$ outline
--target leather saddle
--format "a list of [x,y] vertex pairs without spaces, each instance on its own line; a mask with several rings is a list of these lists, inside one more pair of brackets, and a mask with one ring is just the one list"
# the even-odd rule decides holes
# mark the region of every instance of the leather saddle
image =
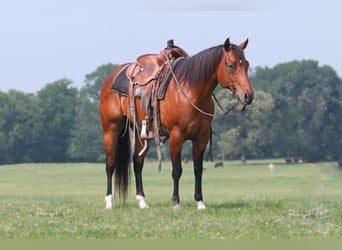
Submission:
[[149,83],[153,80],[157,79],[159,74],[162,70],[165,65],[165,59],[161,53],[159,54],[147,54],[140,56],[136,59],[136,62],[130,65],[127,69],[126,74],[127,78],[134,82],[136,84],[143,86]]
[[[136,60],[136,62],[129,65],[126,71],[126,76],[130,81],[128,94],[129,111],[133,117],[134,115],[136,123],[132,126],[139,128],[140,132],[140,138],[145,142],[143,150],[138,155],[142,155],[148,147],[148,140],[155,138],[156,142],[159,161],[161,161],[160,140],[159,131],[163,131],[163,134],[168,134],[161,124],[159,114],[158,91],[161,83],[176,60],[181,57],[190,57],[184,50],[179,47],[174,45],[173,40],[169,40],[165,49],[158,54],[147,54],[139,56]],[[136,94],[139,87],[141,89],[140,106],[141,110],[145,113],[145,119],[141,121],[137,118],[135,103]]]
[[151,106],[158,98],[152,92],[152,89],[157,95],[160,84],[163,80],[167,72],[170,68],[175,60],[180,57],[189,57],[189,55],[182,49],[174,45],[173,40],[169,40],[165,49],[158,54],[145,54],[138,57],[135,62],[129,65],[126,71],[126,76],[130,83],[128,94],[128,98],[130,103],[134,103],[134,98],[136,97],[136,93],[141,93],[141,108],[147,116],[148,114],[148,110]]
[[133,63],[127,68],[126,75],[128,79],[132,82],[141,86],[147,85],[152,81],[158,79],[160,74],[168,63],[180,57],[190,57],[184,50],[179,47],[174,45],[173,40],[169,40],[167,43],[167,47],[162,51],[158,54],[148,54],[142,55],[137,58],[135,63]]

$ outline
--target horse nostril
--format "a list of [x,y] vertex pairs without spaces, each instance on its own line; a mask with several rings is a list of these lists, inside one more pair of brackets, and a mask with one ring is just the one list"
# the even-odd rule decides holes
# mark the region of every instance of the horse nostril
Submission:
[[246,92],[244,96],[245,102],[246,104],[250,104],[251,103],[253,99],[251,95]]

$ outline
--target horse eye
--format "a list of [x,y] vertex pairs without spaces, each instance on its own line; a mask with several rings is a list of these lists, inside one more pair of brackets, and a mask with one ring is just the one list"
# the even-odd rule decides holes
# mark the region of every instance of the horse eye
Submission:
[[229,62],[227,66],[230,71],[233,71],[235,69],[235,65],[231,63],[230,64]]

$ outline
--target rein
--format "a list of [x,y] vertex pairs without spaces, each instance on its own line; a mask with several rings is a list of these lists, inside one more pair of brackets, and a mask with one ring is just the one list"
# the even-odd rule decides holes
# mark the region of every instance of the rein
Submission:
[[[166,57],[168,63],[170,68],[170,71],[175,81],[177,86],[181,92],[182,94],[193,107],[194,108],[201,113],[208,116],[213,117],[214,117],[214,113],[209,113],[205,111],[200,108],[194,103],[192,101],[186,94],[180,84],[173,70],[171,62],[170,62],[168,57]],[[225,110],[219,102],[213,92],[212,95],[219,108],[224,112],[222,115],[226,115],[234,109],[239,103],[239,101],[230,108],[227,110]],[[244,111],[245,109],[245,105],[242,110],[240,111]]]
[[205,111],[200,108],[195,104],[192,101],[186,94],[180,84],[176,76],[175,75],[170,62],[168,57],[166,57],[170,68],[170,71],[175,81],[177,86],[181,92],[182,94],[193,107],[201,113],[208,116],[214,117],[214,113],[209,113]]
[[[216,103],[221,110],[221,111],[225,112],[221,115],[226,115],[234,109],[239,103],[239,101],[235,102],[237,103],[235,104],[227,110],[225,110],[219,102],[215,95],[214,94],[213,92],[212,95]],[[245,105],[244,107],[241,111],[245,110]]]

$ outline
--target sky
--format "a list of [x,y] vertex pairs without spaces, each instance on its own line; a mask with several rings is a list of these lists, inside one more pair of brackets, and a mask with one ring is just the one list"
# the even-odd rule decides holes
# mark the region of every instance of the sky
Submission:
[[342,0],[336,0],[243,0],[174,0],[170,1],[152,0],[129,0],[125,1],[103,0],[14,0],[8,1],[0,0],[0,92],[14,89],[29,93],[35,93],[40,90],[47,84],[63,78],[69,78],[78,89],[84,86],[85,75],[94,72],[98,66],[108,63],[120,64],[134,61],[138,55],[149,53],[159,53],[166,45],[167,40],[174,39],[175,43],[192,55],[210,47],[222,44],[228,36],[232,43],[238,44],[249,38],[249,44],[244,52],[252,67],[272,67],[279,63],[283,63],[295,60],[317,60],[321,66],[328,65],[334,68],[339,76],[342,77]]

